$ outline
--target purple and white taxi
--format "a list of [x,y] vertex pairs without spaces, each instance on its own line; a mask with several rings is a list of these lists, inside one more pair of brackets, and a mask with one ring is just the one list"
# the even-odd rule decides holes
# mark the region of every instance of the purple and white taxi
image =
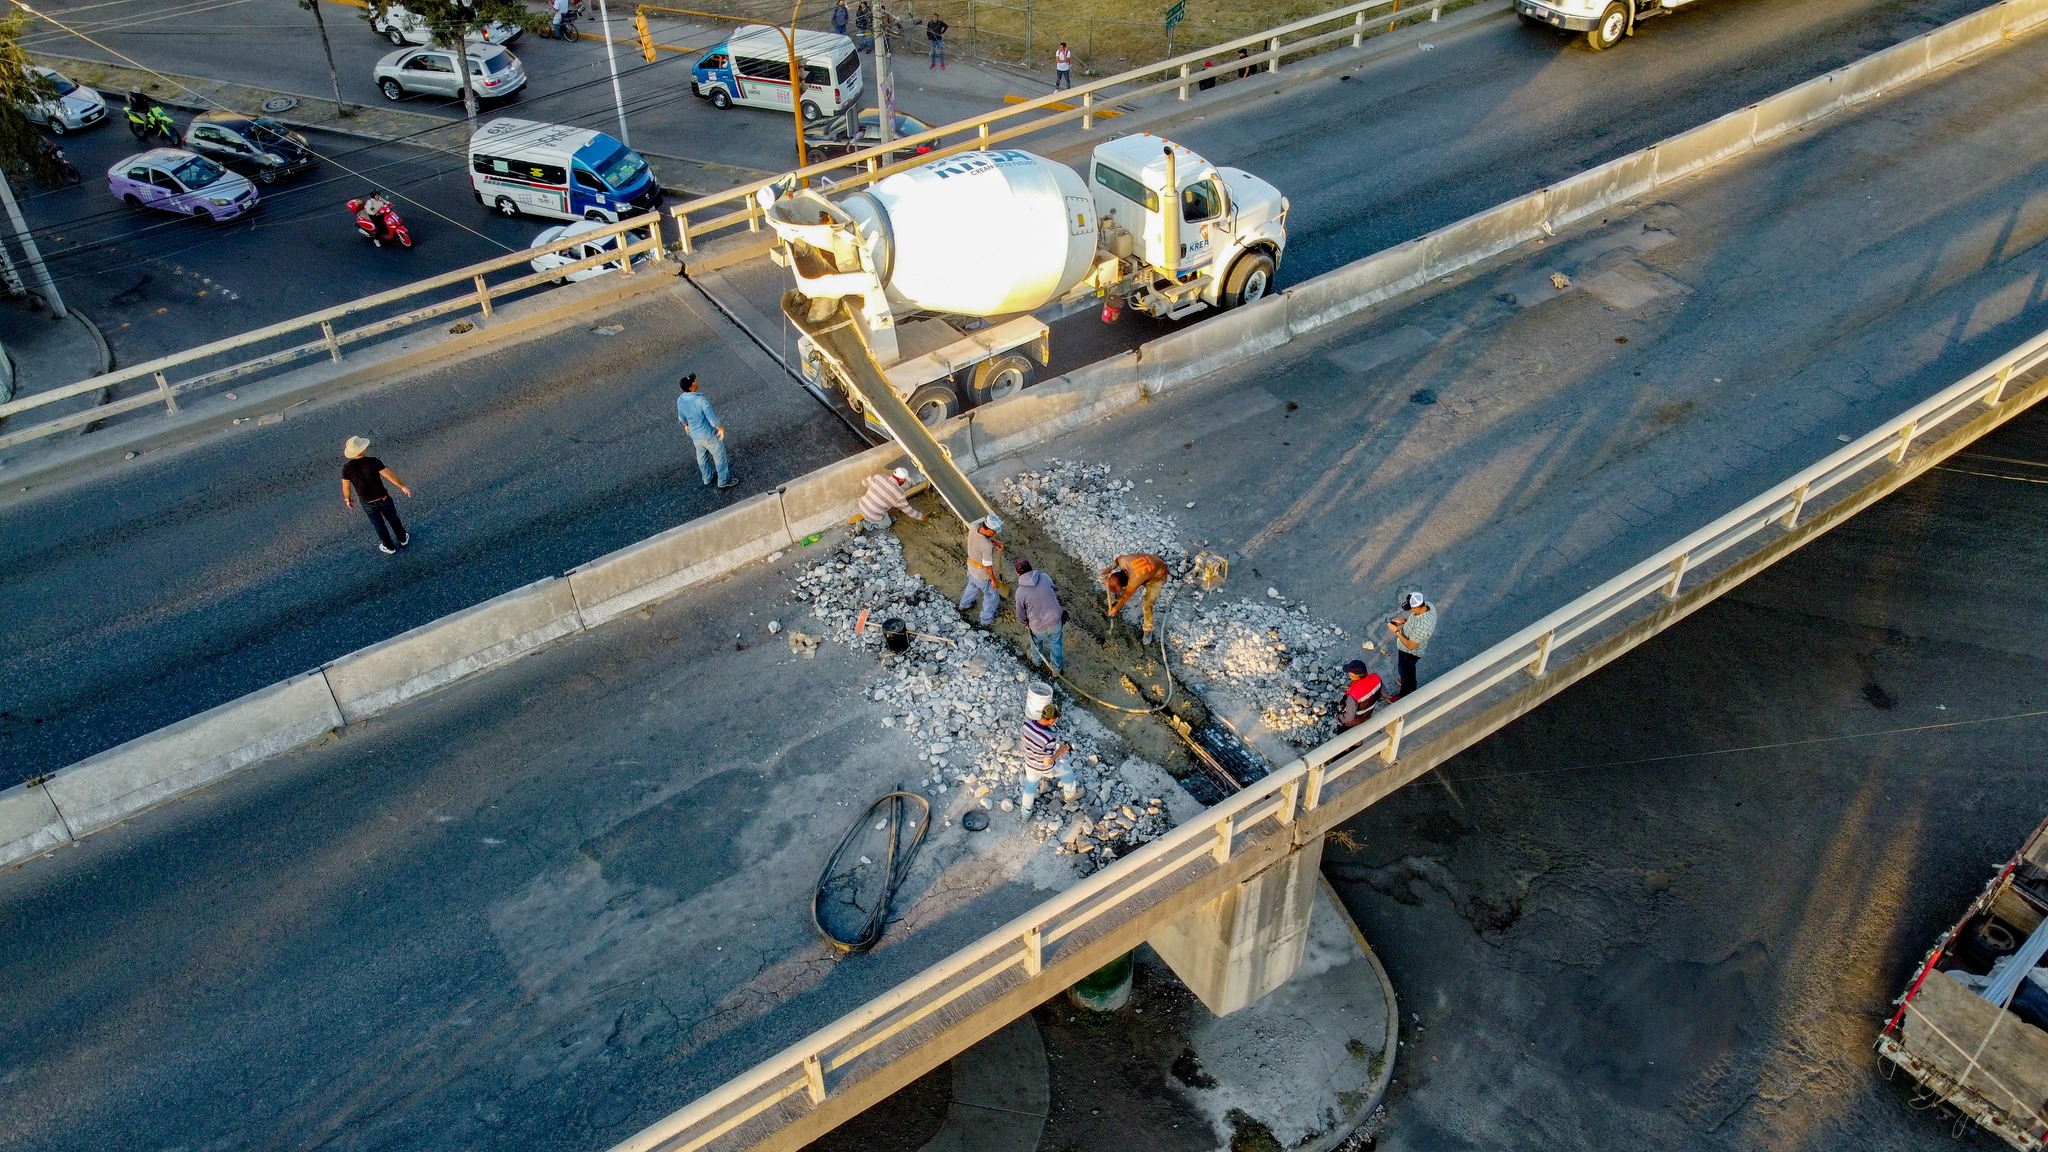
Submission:
[[251,181],[210,159],[182,149],[161,148],[131,156],[108,170],[109,192],[133,208],[147,208],[193,216],[206,215],[215,221],[224,221],[244,215],[258,206],[259,194]]

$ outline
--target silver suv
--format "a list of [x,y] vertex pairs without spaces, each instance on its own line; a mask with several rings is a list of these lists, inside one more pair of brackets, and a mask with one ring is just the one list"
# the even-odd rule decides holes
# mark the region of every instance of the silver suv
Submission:
[[[394,50],[379,60],[374,71],[375,81],[387,100],[398,101],[410,95],[433,95],[460,98],[462,89],[454,51],[436,46]],[[494,45],[471,45],[466,52],[471,86],[481,100],[505,99],[525,85],[528,78],[519,60],[504,48]]]

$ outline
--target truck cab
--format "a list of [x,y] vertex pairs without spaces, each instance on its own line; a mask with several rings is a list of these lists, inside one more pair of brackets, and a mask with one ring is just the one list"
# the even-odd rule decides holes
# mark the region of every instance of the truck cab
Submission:
[[1564,31],[1584,33],[1591,48],[1597,51],[1612,47],[1627,35],[1632,34],[1639,21],[1685,5],[1693,0],[1516,0],[1515,9],[1524,23],[1539,24]]
[[[1215,167],[1193,151],[1148,133],[1108,141],[1095,149],[1090,164],[1088,185],[1111,252],[1154,270],[1148,290],[1133,294],[1133,304],[1154,315],[1175,319],[1206,307],[1229,308],[1252,302],[1268,294],[1284,248],[1288,201],[1274,186],[1240,169]],[[1160,206],[1170,198],[1178,209],[1170,217]],[[1127,251],[1118,233],[1129,236]]]

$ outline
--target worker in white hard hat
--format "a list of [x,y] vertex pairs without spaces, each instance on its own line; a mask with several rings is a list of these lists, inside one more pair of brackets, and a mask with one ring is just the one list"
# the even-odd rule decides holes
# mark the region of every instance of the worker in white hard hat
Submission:
[[897,467],[890,473],[879,473],[869,477],[858,505],[861,518],[876,528],[888,528],[892,523],[891,512],[900,512],[917,521],[925,521],[927,515],[912,507],[904,491],[912,476],[906,468]]
[[1005,547],[996,534],[1002,529],[1002,521],[998,516],[991,514],[969,525],[965,545],[967,576],[966,587],[959,601],[959,608],[964,611],[972,607],[979,599],[981,605],[979,624],[985,628],[992,626],[998,611],[1001,587],[998,579],[996,566]]

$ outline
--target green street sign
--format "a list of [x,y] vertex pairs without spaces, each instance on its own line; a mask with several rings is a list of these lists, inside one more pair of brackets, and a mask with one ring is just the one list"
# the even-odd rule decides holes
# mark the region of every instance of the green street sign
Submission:
[[1164,24],[1167,31],[1171,31],[1184,21],[1186,10],[1185,0],[1177,0],[1166,10]]

